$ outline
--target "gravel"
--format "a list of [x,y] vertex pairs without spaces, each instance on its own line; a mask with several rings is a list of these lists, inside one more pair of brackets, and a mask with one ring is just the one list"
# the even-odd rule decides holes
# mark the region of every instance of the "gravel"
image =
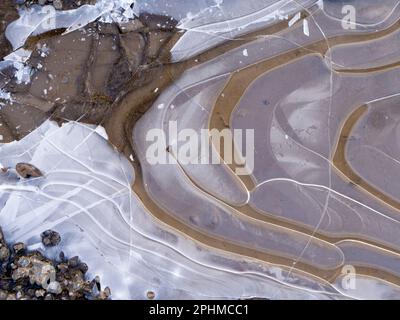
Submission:
[[[0,227],[0,300],[107,300],[111,299],[111,290],[107,287],[102,290],[100,282],[100,278],[97,275],[93,280],[89,280],[87,276],[88,267],[77,255],[68,259],[63,252],[60,252],[58,259],[54,260],[48,259],[40,251],[29,251],[24,243],[19,242],[9,246]],[[42,240],[44,245],[55,247],[60,243],[61,239],[60,235],[56,231],[48,230],[42,233]]]

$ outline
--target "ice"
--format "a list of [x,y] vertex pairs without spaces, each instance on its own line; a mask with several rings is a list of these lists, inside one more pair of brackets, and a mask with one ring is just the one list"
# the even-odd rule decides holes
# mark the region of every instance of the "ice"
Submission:
[[6,35],[15,50],[23,46],[27,38],[32,35],[37,35],[55,29],[66,28],[66,32],[70,32],[85,26],[87,24],[100,18],[105,22],[122,22],[134,18],[137,13],[134,8],[135,0],[100,0],[94,5],[84,5],[76,9],[71,10],[57,11],[51,6],[44,6],[34,5],[29,8],[22,8],[19,13],[20,17],[9,25],[6,30]]
[[[90,267],[90,275],[100,275],[103,284],[112,287],[113,299],[144,298],[148,290],[156,292],[156,298],[236,298],[242,296],[250,296],[309,298],[329,298],[329,294],[335,296],[335,289],[326,295],[318,292],[321,285],[305,278],[293,279],[287,278],[290,283],[286,285],[272,279],[279,268],[275,266],[258,266],[249,260],[246,272],[242,270],[245,259],[219,253],[197,244],[173,230],[160,225],[152,218],[130,188],[135,178],[134,172],[128,161],[109,146],[97,127],[72,122],[59,127],[51,121],[46,121],[43,125],[19,142],[1,145],[0,154],[3,166],[9,168],[9,173],[0,175],[1,203],[0,222],[9,241],[25,241],[30,249],[37,248],[46,252],[40,241],[40,233],[48,228],[56,230],[62,235],[62,241],[57,251],[63,250],[67,255],[79,255]],[[30,162],[44,172],[44,177],[30,180],[20,180],[12,171],[17,162]],[[313,288],[307,293],[296,288],[303,285]],[[47,249],[46,255],[58,254],[54,249]]]

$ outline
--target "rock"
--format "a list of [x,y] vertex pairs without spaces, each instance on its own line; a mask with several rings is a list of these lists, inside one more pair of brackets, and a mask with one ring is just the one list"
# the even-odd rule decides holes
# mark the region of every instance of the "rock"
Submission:
[[15,282],[16,281],[26,278],[29,278],[30,273],[30,269],[28,268],[19,268],[15,270],[14,270],[12,274],[12,278]]
[[2,245],[0,245],[0,262],[4,262],[8,260],[10,256],[10,252],[8,248],[6,246]]
[[13,283],[12,279],[10,279],[7,277],[6,279],[2,279],[0,276],[0,290],[9,290],[13,287]]
[[64,262],[65,260],[65,255],[63,251],[62,250],[59,254],[59,258],[61,262]]
[[71,258],[68,260],[68,266],[72,268],[77,268],[79,266],[80,262],[79,258],[80,257],[76,256]]
[[58,267],[58,271],[59,269],[61,273],[64,273],[68,271],[68,265],[65,263],[60,263],[59,265],[58,263],[57,269]]
[[6,300],[16,300],[16,296],[15,293],[10,293],[12,294],[8,294]]
[[16,294],[16,299],[19,300],[23,299],[24,295],[22,291],[18,291]]
[[29,266],[31,262],[29,258],[24,256],[19,259],[18,258],[17,265],[20,267],[25,268]]
[[44,289],[38,289],[37,291],[36,289],[35,296],[38,298],[43,298],[45,296],[46,292]]
[[89,269],[86,263],[80,263],[78,269],[79,267],[79,269],[83,274],[87,273],[88,269]]
[[62,290],[62,288],[59,282],[55,281],[51,281],[47,288],[47,292],[57,295],[61,294]]
[[148,291],[146,295],[147,297],[147,299],[152,300],[155,298],[155,293],[152,291]]
[[7,299],[7,295],[8,295],[6,291],[2,290],[0,290],[0,300],[5,300]]
[[98,291],[101,291],[100,277],[98,276],[97,275],[94,279],[96,286]]
[[13,249],[15,254],[21,254],[25,252],[26,248],[25,244],[20,242],[21,243],[17,243],[13,245]]
[[30,280],[31,284],[35,284],[42,287],[46,289],[47,285],[56,279],[56,271],[53,265],[50,263],[46,261],[42,261],[35,259],[32,262],[32,267],[30,270]]
[[85,286],[85,282],[82,276],[82,273],[81,275],[77,275],[71,278],[68,285],[68,289],[71,295],[72,294],[76,296],[77,296],[77,293],[79,293],[83,290]]
[[100,299],[106,300],[107,299],[111,296],[111,291],[109,287],[106,287],[100,294]]
[[62,10],[63,6],[63,4],[62,0],[54,0],[53,3],[54,8],[57,10]]
[[56,246],[61,242],[61,238],[59,234],[55,231],[51,230],[45,230],[41,235],[42,242],[44,246],[48,247],[52,247]]
[[26,179],[38,177],[44,176],[43,175],[39,169],[32,165],[27,163],[19,163],[16,165],[16,169],[18,173],[22,178]]

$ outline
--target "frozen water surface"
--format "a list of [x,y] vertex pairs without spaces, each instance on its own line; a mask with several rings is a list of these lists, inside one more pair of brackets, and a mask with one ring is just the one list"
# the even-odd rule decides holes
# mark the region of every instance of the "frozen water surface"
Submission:
[[[180,66],[184,70],[164,88],[128,133],[136,158],[130,161],[110,145],[105,128],[72,121],[59,126],[49,120],[23,139],[0,146],[0,164],[10,170],[0,174],[0,224],[11,241],[23,241],[52,255],[57,251],[42,248],[39,237],[42,230],[53,229],[63,234],[61,249],[68,254],[80,255],[89,264],[92,275],[99,274],[104,284],[112,288],[114,298],[145,299],[148,291],[156,292],[156,298],[225,298],[262,297],[274,299],[398,299],[400,295],[400,202],[399,96],[400,78],[399,33],[400,5],[397,0],[371,1],[254,0],[245,2],[237,0],[195,1],[123,1],[113,0],[56,13],[54,24],[50,26],[44,8],[37,6],[20,10],[20,18],[8,26],[6,34],[16,51],[1,62],[4,68],[18,63],[17,72],[29,67],[30,51],[22,49],[28,37],[57,28],[66,28],[67,37],[74,37],[73,31],[97,19],[107,23],[122,23],[147,13],[165,16],[176,20],[179,31],[174,34],[168,64]],[[203,164],[200,152],[192,157],[196,164],[186,163],[177,150],[185,144],[169,134],[170,122],[195,136],[205,129],[254,130],[254,170],[247,176],[239,175],[220,153],[221,164]],[[173,160],[168,164],[150,164],[147,152],[152,143],[145,137],[154,128],[166,132],[162,155]],[[44,177],[28,180],[19,179],[13,168],[20,162],[30,162],[44,172]],[[355,9],[355,19],[348,28],[343,25],[343,8],[346,4]],[[353,288],[344,286],[348,266],[355,270]],[[11,100],[10,93],[0,90],[0,99]],[[33,96],[37,87],[35,82],[30,88]],[[216,150],[216,146],[210,143],[208,151]]]

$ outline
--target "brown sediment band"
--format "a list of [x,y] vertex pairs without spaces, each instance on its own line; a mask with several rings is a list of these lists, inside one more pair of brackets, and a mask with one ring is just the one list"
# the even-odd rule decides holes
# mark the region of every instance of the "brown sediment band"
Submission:
[[353,69],[335,69],[334,68],[335,72],[343,74],[358,74],[371,73],[383,71],[388,71],[386,70],[398,68],[400,67],[400,61],[398,61],[396,62],[384,65],[371,68]]
[[347,179],[363,191],[367,193],[380,202],[400,212],[400,202],[397,200],[386,194],[363,179],[352,169],[346,158],[346,147],[350,136],[353,129],[361,118],[364,116],[368,109],[366,105],[356,108],[345,121],[341,130],[336,149],[333,158],[333,163],[335,168]]

